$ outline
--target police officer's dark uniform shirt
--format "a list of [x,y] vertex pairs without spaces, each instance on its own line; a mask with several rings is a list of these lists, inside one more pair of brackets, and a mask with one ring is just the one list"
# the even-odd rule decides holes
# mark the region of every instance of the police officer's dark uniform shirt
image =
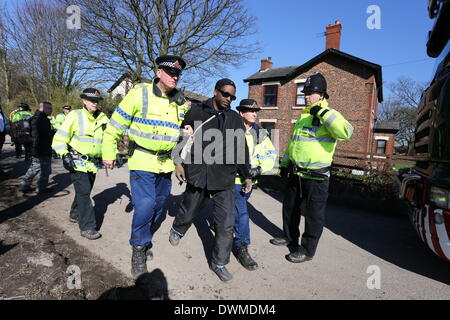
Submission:
[[[235,182],[235,178],[238,171],[244,177],[249,177],[248,171],[250,167],[249,155],[245,139],[245,127],[242,119],[237,112],[230,109],[220,111],[216,111],[213,106],[213,99],[211,98],[201,103],[193,104],[191,108],[186,114],[182,126],[189,125],[195,130],[199,122],[203,123],[215,114],[216,118],[205,124],[201,129],[204,137],[207,130],[212,128],[221,130],[223,141],[223,149],[213,148],[214,138],[203,139],[200,141],[201,137],[196,134],[194,142],[191,148],[190,158],[185,165],[185,172],[188,183],[196,187],[209,190],[224,190],[233,188]],[[195,154],[198,148],[197,144],[202,142],[202,153],[209,146],[208,150],[214,150],[211,155],[216,159],[222,160],[212,164],[206,164],[204,159],[201,155]],[[238,138],[234,138],[234,143],[230,139],[226,139],[226,129],[241,130],[242,136],[238,144]],[[200,159],[201,163],[195,165],[194,161]],[[229,152],[233,152],[233,156],[229,156]],[[243,163],[238,163],[240,157]]]

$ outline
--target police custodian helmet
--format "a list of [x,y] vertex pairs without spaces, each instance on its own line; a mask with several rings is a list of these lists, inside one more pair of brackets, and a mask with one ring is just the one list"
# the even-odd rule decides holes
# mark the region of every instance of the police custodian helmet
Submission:
[[330,97],[327,93],[327,84],[326,80],[323,75],[317,72],[308,77],[304,85],[302,92],[306,94],[307,93],[316,92],[324,94],[324,96],[327,100]]

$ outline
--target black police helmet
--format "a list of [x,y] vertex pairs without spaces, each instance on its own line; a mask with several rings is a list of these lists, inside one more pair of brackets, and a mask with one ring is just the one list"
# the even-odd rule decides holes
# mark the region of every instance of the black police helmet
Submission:
[[236,110],[245,112],[246,111],[258,111],[261,109],[257,106],[257,102],[255,100],[251,99],[244,99],[240,101],[239,106],[236,107]]
[[307,93],[315,92],[322,93],[323,93],[325,98],[327,99],[330,97],[327,93],[327,84],[326,80],[322,74],[316,72],[312,75],[308,77],[304,85],[302,92],[306,94]]
[[98,102],[103,99],[99,91],[100,90],[98,90],[94,88],[88,88],[84,90],[83,91],[80,95],[80,98],[95,102]]
[[30,106],[26,103],[20,103],[18,107],[19,108],[20,108],[26,111],[30,111],[31,110]]

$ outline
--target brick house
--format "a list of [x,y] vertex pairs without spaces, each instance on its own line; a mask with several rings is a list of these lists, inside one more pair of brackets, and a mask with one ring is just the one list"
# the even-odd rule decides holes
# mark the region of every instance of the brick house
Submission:
[[256,100],[262,109],[258,114],[259,122],[261,126],[269,130],[276,129],[273,134],[279,134],[273,140],[279,139],[279,146],[280,156],[283,156],[289,140],[293,126],[301,112],[306,106],[304,96],[301,92],[307,77],[314,72],[319,72],[324,75],[327,81],[330,107],[340,112],[353,126],[355,130],[350,141],[344,142],[338,142],[337,149],[360,152],[373,153],[394,154],[395,134],[398,130],[398,123],[390,121],[377,122],[378,106],[383,100],[382,75],[382,66],[340,51],[340,39],[342,26],[338,20],[336,23],[328,26],[326,30],[326,50],[303,64],[278,68],[272,68],[273,63],[270,57],[261,60],[261,67],[259,71],[243,80],[249,84],[248,97]]

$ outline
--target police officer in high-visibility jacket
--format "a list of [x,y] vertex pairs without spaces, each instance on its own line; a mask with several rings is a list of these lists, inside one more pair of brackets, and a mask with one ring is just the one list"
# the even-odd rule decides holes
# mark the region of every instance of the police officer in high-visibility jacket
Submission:
[[[271,243],[275,245],[286,245],[290,247],[292,252],[286,256],[287,260],[294,263],[306,262],[314,257],[324,227],[326,203],[328,198],[329,180],[334,153],[337,141],[349,140],[353,132],[353,127],[339,112],[328,107],[327,82],[321,73],[315,73],[306,79],[303,91],[305,95],[307,107],[303,110],[295,125],[284,157],[281,162],[281,177],[288,177],[288,183],[283,204],[283,227],[284,237],[271,239]],[[301,238],[301,243],[299,247],[299,240],[300,206],[304,201],[305,230]]]
[[52,127],[56,130],[58,130],[64,121],[66,117],[71,111],[72,107],[69,105],[65,105],[63,108],[63,112],[62,112],[58,114],[52,119],[51,123]]
[[[19,129],[18,123],[23,120],[27,120],[31,119],[32,115],[29,105],[25,103],[21,103],[18,108],[10,115],[11,119],[11,125],[12,139],[15,145],[16,158],[20,158],[22,155],[22,143],[25,150],[25,159],[26,161],[31,159],[31,142],[21,141],[22,134]],[[19,128],[22,130],[24,128]]]
[[[269,172],[273,169],[277,157],[277,153],[266,130],[259,127],[256,123],[257,113],[260,109],[257,105],[256,101],[252,99],[243,99],[236,108],[243,119],[246,130],[246,140],[249,152],[251,163],[250,173],[255,185],[256,179],[259,175]],[[241,264],[248,270],[257,270],[258,264],[253,260],[248,251],[248,246],[250,243],[250,238],[249,215],[247,207],[247,202],[252,192],[245,193],[243,189],[245,186],[245,178],[237,176],[234,189],[235,201],[235,216],[234,233],[233,250],[235,255]]]
[[171,188],[171,173],[175,168],[171,155],[172,150],[176,145],[180,135],[180,127],[188,107],[182,91],[176,88],[181,72],[186,66],[185,62],[180,56],[164,55],[155,59],[158,67],[154,81],[150,83],[136,85],[124,98],[113,114],[106,130],[103,147],[103,162],[106,168],[113,168],[115,162],[117,150],[117,142],[127,132],[130,141],[128,149],[132,202],[134,206],[134,213],[131,230],[131,237],[129,242],[132,247],[131,272],[134,278],[147,271],[146,261],[152,259],[152,238],[162,213],[165,200],[169,196]]
[[94,210],[91,200],[90,195],[98,170],[102,165],[102,144],[104,131],[108,122],[107,116],[98,109],[98,103],[103,99],[97,89],[93,88],[87,88],[80,95],[84,104],[83,108],[69,113],[64,121],[54,136],[52,146],[58,155],[62,157],[64,167],[70,172],[75,191],[75,197],[70,210],[69,220],[74,223],[78,222],[81,236],[85,237],[90,240],[100,239],[101,235],[97,230],[97,224]]

